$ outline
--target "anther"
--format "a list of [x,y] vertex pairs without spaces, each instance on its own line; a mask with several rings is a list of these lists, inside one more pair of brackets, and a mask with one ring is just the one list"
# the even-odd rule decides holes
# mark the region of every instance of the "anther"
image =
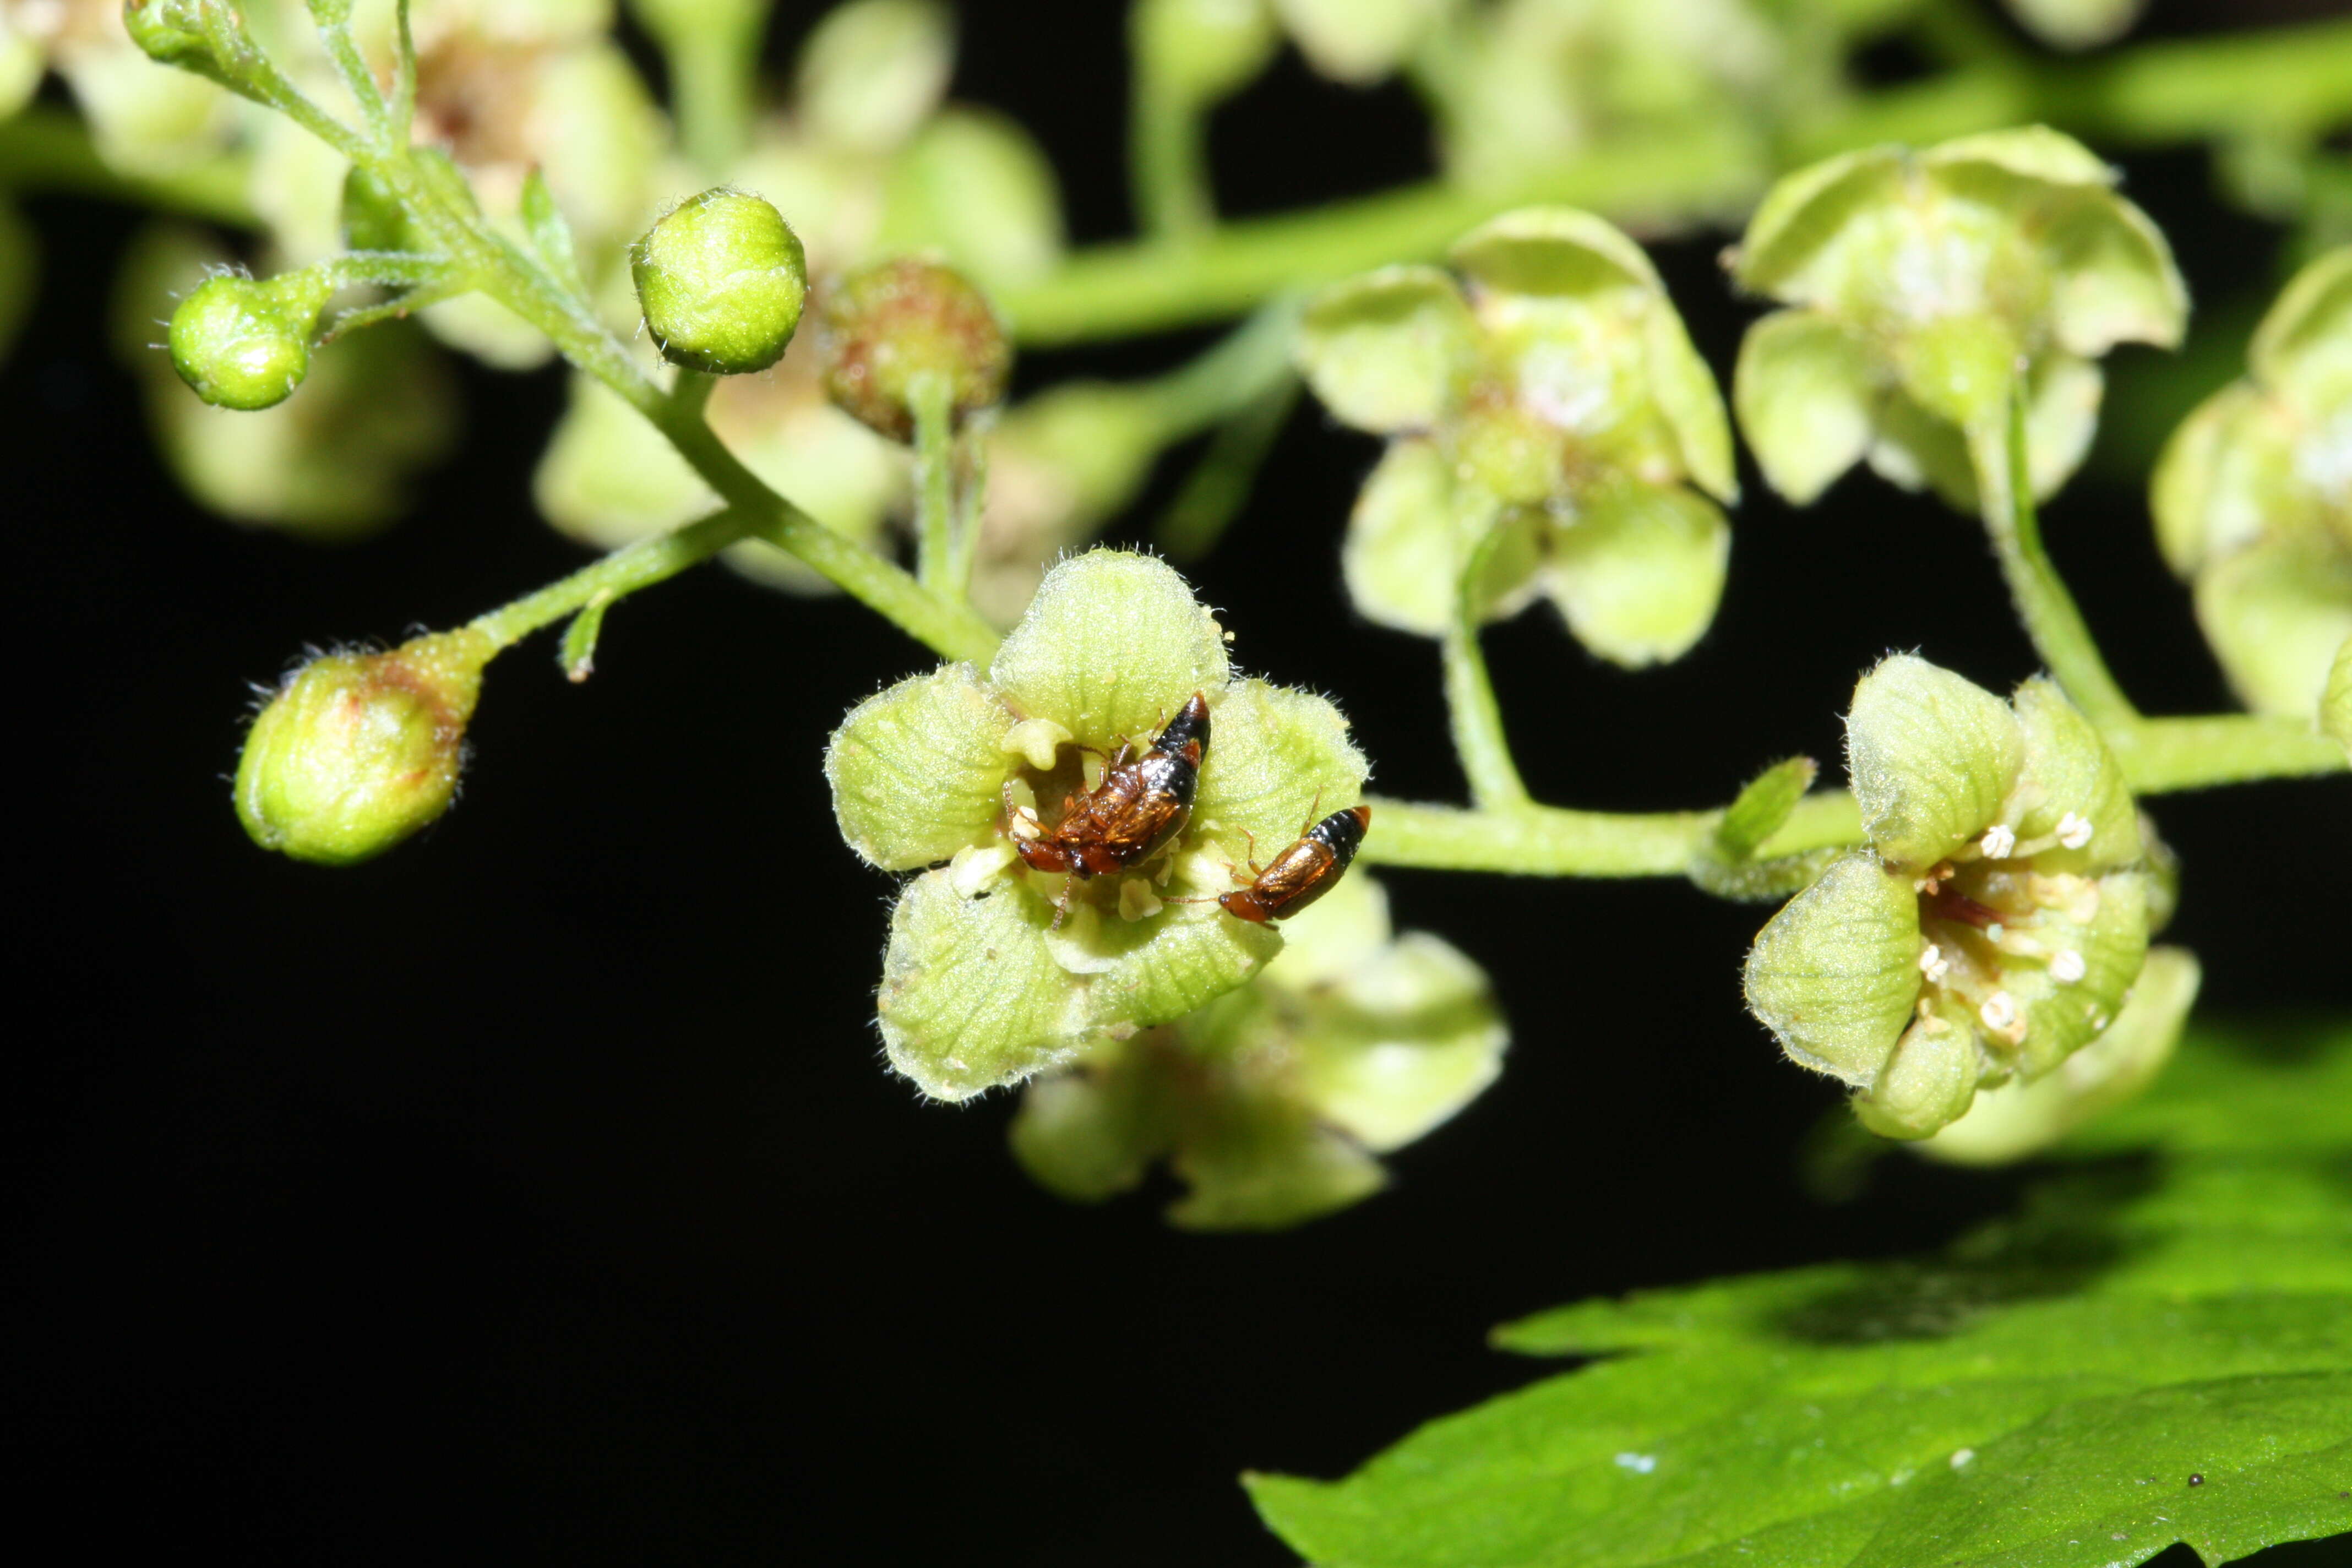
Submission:
[[2093,838],[2095,829],[2091,822],[2078,814],[2071,811],[2064,815],[2058,826],[2056,835],[2061,845],[2071,850],[2079,850],[2086,847]]
[[1950,961],[1943,956],[1939,945],[1930,942],[1918,957],[1918,966],[1930,983],[1941,983],[1950,971]]
[[2053,980],[2062,984],[2073,984],[2082,980],[2087,973],[2086,962],[2079,951],[2069,949],[2060,951],[2050,961],[2048,971]]
[[1985,857],[1995,859],[2008,858],[2013,851],[2017,841],[2014,830],[2008,826],[1997,824],[1986,830],[1979,841],[1979,847]]

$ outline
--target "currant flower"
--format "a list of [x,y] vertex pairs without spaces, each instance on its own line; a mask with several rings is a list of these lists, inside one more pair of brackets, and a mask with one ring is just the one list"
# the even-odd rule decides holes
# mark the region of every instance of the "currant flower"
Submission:
[[1728,264],[1739,286],[1788,305],[1748,330],[1734,377],[1734,401],[1741,426],[1773,489],[1801,506],[1859,460],[1906,489],[1928,485],[1962,510],[1977,507],[1969,433],[2000,426],[2013,385],[2024,392],[2031,477],[2036,495],[2051,494],[2078,466],[2095,431],[2104,380],[2095,361],[2121,342],[2177,345],[2186,319],[2187,295],[2164,238],[2142,211],[2115,192],[2115,173],[2078,142],[2042,126],[1964,137],[1921,151],[1885,146],[1841,155],[1786,176],[1765,197]]
[[1451,945],[1423,931],[1391,935],[1385,893],[1374,879],[1352,875],[1287,926],[1285,956],[1255,981],[1171,1023],[1095,1044],[1067,1070],[1030,1083],[1009,1136],[1017,1158],[1041,1185],[1075,1201],[1099,1201],[1131,1189],[1162,1159],[1191,1190],[1167,1211],[1171,1223],[1191,1229],[1277,1229],[1342,1208],[1381,1188],[1388,1179],[1380,1157],[1418,1140],[1461,1110],[1497,1077],[1509,1034],[1481,969]]
[[1727,420],[1716,385],[1641,248],[1604,220],[1564,208],[1507,213],[1464,237],[1452,255],[1464,281],[1433,267],[1394,267],[1330,288],[1309,303],[1301,331],[1299,359],[1310,386],[1340,421],[1391,439],[1358,500],[1342,558],[1350,595],[1363,614],[1382,624],[1433,637],[1451,622],[1465,572],[1483,562],[1474,590],[1487,619],[1514,615],[1538,594],[1551,598],[1577,638],[1599,656],[1634,668],[1679,657],[1706,631],[1721,594],[1730,540],[1721,504],[1737,497]]
[[[844,839],[882,870],[916,871],[898,900],[877,1007],[890,1064],[932,1097],[958,1100],[1071,1060],[1093,1043],[1177,1019],[1244,984],[1282,950],[1280,931],[1235,920],[1213,902],[1255,845],[1270,850],[1291,842],[1310,815],[1356,804],[1368,769],[1338,710],[1323,698],[1233,675],[1223,630],[1172,569],[1149,557],[1099,549],[1057,564],[985,672],[960,663],[899,682],[851,710],[833,737],[824,764]],[[1008,836],[1022,811],[1051,831],[1066,801],[1098,782],[1106,755],[1124,744],[1142,750],[1197,692],[1205,698],[1212,721],[1188,824],[1158,854],[1122,873],[1081,879],[1028,869]]]
[[2242,700],[2257,711],[2309,719],[2317,708],[2337,651],[2352,635],[2352,246],[2314,260],[2290,281],[2260,326],[2248,351],[2248,375],[2208,397],[2172,435],[2150,481],[2158,545],[2176,572],[2193,582],[2200,626]]
[[2116,764],[2092,727],[2045,678],[2025,681],[2009,704],[1950,671],[1907,654],[1885,659],[1859,682],[1848,720],[1850,783],[1860,803],[1867,845],[1839,858],[1763,928],[1746,962],[1747,1001],[1793,1061],[1851,1084],[1864,1123],[1886,1137],[1922,1138],[1962,1116],[1979,1087],[2041,1079],[2112,1026],[2142,964],[2158,900],[2140,821]]

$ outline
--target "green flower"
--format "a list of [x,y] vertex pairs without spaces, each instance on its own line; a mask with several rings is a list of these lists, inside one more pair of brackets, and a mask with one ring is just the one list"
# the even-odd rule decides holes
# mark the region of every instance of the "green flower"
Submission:
[[1194,1229],[1280,1228],[1344,1207],[1380,1189],[1387,1176],[1378,1157],[1421,1138],[1460,1110],[1496,1078],[1508,1033],[1479,967],[1450,945],[1423,931],[1391,938],[1384,893],[1375,881],[1358,874],[1289,924],[1285,961],[1255,982],[1173,1023],[1096,1045],[1067,1071],[1030,1084],[1010,1133],[1015,1155],[1041,1184],[1074,1201],[1098,1201],[1137,1186],[1151,1164],[1164,1158],[1191,1191],[1168,1211],[1173,1224]]
[[1937,1160],[1973,1166],[2006,1163],[2040,1152],[2092,1119],[2138,1096],[2169,1061],[2200,985],[2201,972],[2195,957],[2181,948],[2160,946],[2149,949],[2142,970],[2108,1029],[2047,1075],[2032,1082],[2017,1081],[1980,1091],[1966,1114],[1916,1145],[1921,1152]]
[[2177,573],[2194,582],[2200,624],[2240,697],[2258,711],[2308,719],[2317,707],[2337,651],[2352,635],[2352,247],[2320,257],[2292,279],[2262,323],[2249,349],[2249,375],[2207,398],[2172,435],[2150,483],[2159,546]]
[[2117,766],[2093,728],[2044,678],[2027,680],[2008,704],[1962,678],[1913,656],[1894,656],[1859,682],[1849,718],[1849,773],[1869,843],[1835,860],[1763,928],[1746,963],[1747,1000],[1794,1061],[1852,1084],[1863,1121],[1885,1136],[1921,1138],[1960,1117],[1979,1087],[2042,1079],[2111,1026],[2141,968],[2157,900],[2140,823]]
[[2095,361],[2120,342],[2176,345],[2186,318],[2186,294],[2163,237],[2141,210],[2114,193],[2115,174],[2076,142],[2042,127],[1973,135],[1918,152],[1889,146],[1841,155],[1787,176],[1764,198],[1730,264],[1740,286],[1793,307],[1762,319],[1747,334],[1735,376],[1734,400],[1741,426],[1770,484],[1792,501],[1805,505],[1860,459],[1906,489],[1931,485],[1956,508],[1976,506],[1967,434],[1996,427],[2021,374],[2035,493],[2053,492],[2078,466],[2095,430],[2103,382]]
[[1719,503],[1736,498],[1728,424],[1716,386],[1641,248],[1601,218],[1565,209],[1528,209],[1498,217],[1459,241],[1452,256],[1467,287],[1432,267],[1393,267],[1328,289],[1310,302],[1301,330],[1301,366],[1318,396],[1341,421],[1392,438],[1359,500],[1342,559],[1356,605],[1381,624],[1435,636],[1450,622],[1463,573],[1483,561],[1477,598],[1487,619],[1511,616],[1538,594],[1553,599],[1576,637],[1602,658],[1633,667],[1679,658],[1706,629],[1721,592],[1730,535]]
[[[958,1100],[1070,1060],[1097,1040],[1172,1021],[1243,984],[1283,948],[1279,931],[1236,921],[1205,900],[1231,886],[1230,867],[1292,842],[1311,815],[1356,804],[1368,768],[1337,710],[1322,698],[1232,675],[1223,630],[1171,569],[1151,558],[1097,550],[1055,566],[985,673],[960,664],[902,681],[854,709],[833,736],[824,765],[845,840],[873,866],[897,872],[931,867],[905,884],[893,916],[877,1008],[890,1063],[931,1096]],[[1159,856],[1130,872],[1080,881],[1027,870],[1003,832],[1010,805],[1034,807],[1050,827],[1063,799],[1098,780],[1103,755],[1126,742],[1142,748],[1195,692],[1206,694],[1213,721],[1188,826]]]

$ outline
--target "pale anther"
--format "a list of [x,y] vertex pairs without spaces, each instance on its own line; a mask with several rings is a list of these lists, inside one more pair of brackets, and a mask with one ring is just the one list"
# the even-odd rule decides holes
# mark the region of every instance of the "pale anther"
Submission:
[[1987,1028],[1997,1034],[2007,1035],[2017,1028],[2021,1021],[2021,1013],[2014,998],[2005,991],[1997,991],[1982,1004],[1979,1010],[1979,1018]]
[[2016,836],[2014,830],[2007,826],[1997,824],[1985,831],[1979,842],[1980,850],[1989,858],[2007,858],[2013,851],[2016,845]]
[[1928,981],[1937,983],[1943,982],[1950,968],[1950,961],[1943,956],[1938,944],[1929,943],[1919,955],[1918,966]]
[[2087,965],[2083,954],[2075,950],[2060,950],[2049,963],[2049,973],[2053,980],[2062,984],[2073,984],[2082,980],[2087,973]]
[[2070,810],[2061,820],[2056,830],[2057,840],[2069,850],[2078,850],[2086,847],[2094,836],[2095,830],[2091,821]]

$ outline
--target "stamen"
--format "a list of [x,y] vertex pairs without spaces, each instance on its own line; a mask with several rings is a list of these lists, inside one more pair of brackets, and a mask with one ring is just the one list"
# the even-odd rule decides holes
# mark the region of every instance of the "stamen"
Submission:
[[1927,944],[1918,958],[1918,966],[1929,983],[1942,983],[1950,971],[1950,961],[1942,954],[1939,945],[1932,942]]
[[2013,1044],[2022,1040],[2025,1030],[2025,1020],[2022,1011],[2014,998],[2006,990],[1994,992],[1979,1008],[1979,1016],[1986,1028]]
[[2014,830],[2007,826],[1998,824],[1987,829],[1979,842],[1979,847],[1988,858],[2000,859],[2009,858],[2014,850],[2017,841]]
[[2056,835],[2060,844],[2069,850],[2080,850],[2087,846],[2095,835],[2095,826],[2089,820],[2071,811],[2064,815],[2058,826]]

